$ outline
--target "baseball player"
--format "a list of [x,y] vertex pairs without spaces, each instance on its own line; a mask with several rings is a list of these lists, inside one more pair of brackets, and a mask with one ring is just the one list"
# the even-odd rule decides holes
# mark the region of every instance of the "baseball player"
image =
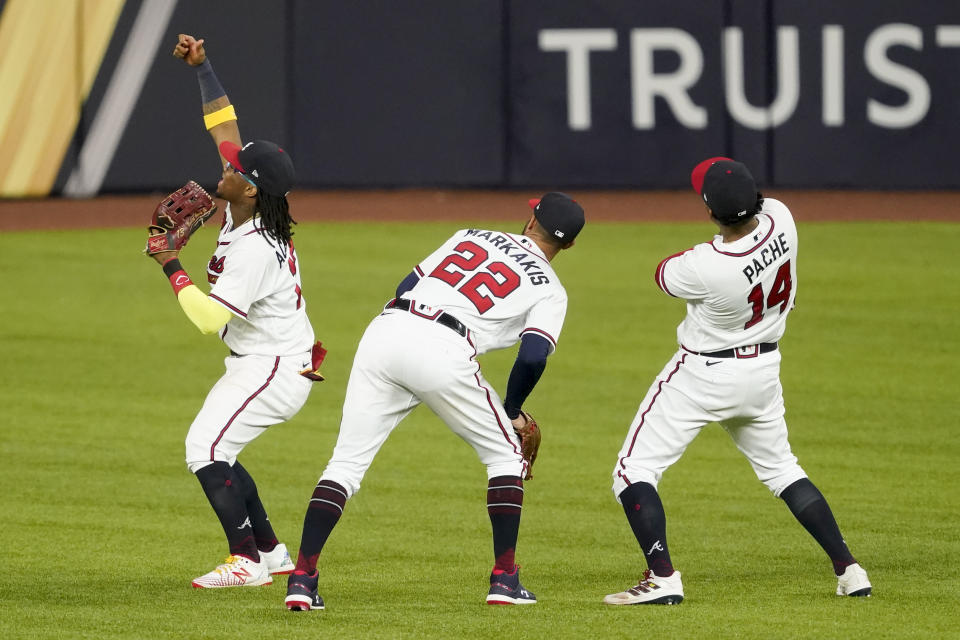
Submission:
[[303,298],[298,258],[291,239],[291,220],[286,195],[294,180],[294,168],[289,156],[273,143],[258,140],[242,146],[234,110],[206,57],[202,41],[181,33],[173,54],[198,70],[205,124],[220,152],[223,170],[216,194],[228,202],[216,249],[207,266],[207,279],[211,286],[208,296],[192,283],[173,251],[152,255],[168,276],[184,312],[204,334],[217,333],[230,350],[224,375],[212,388],[186,436],[186,464],[199,481],[226,534],[230,553],[225,562],[191,583],[198,588],[270,585],[272,574],[292,572],[294,566],[284,544],[279,543],[258,494],[253,478],[237,460],[238,453],[269,426],[292,418],[304,404],[317,373],[311,360],[314,337]]
[[[536,596],[521,585],[515,556],[524,490],[535,451],[525,459],[516,433],[533,424],[521,407],[542,374],[548,355],[554,351],[566,313],[567,295],[550,263],[561,250],[571,247],[585,222],[582,207],[563,193],[551,192],[530,203],[535,209],[520,235],[480,229],[460,230],[423,261],[398,286],[395,297],[369,325],[360,341],[348,383],[337,444],[308,504],[296,570],[289,578],[285,604],[289,610],[324,609],[318,590],[317,558],[343,511],[346,501],[359,490],[362,478],[390,433],[417,405],[424,403],[473,448],[487,471],[487,508],[492,525],[495,562],[486,601],[490,604],[536,604]],[[508,381],[504,403],[482,374],[476,357],[490,350],[508,348],[520,340],[520,348]]]
[[705,424],[719,422],[750,462],[759,480],[780,498],[829,556],[838,579],[837,596],[870,596],[871,586],[866,573],[849,551],[827,502],[799,465],[789,446],[779,371],[781,358],[778,346],[797,293],[798,234],[791,213],[782,202],[758,194],[753,177],[743,164],[721,156],[703,161],[692,172],[691,181],[720,232],[712,240],[663,259],[655,270],[656,285],[666,294],[687,300],[687,315],[676,331],[680,348],[652,383],[629,429],[613,473],[613,488],[649,566],[638,584],[622,592],[605,596],[605,604],[680,604],[684,595],[680,572],[674,569],[668,549],[664,509],[656,488],[664,471],[674,464]]

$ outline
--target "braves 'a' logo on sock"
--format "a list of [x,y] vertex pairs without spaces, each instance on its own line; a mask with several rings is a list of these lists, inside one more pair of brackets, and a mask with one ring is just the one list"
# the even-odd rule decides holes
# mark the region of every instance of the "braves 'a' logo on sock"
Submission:
[[655,542],[647,553],[647,555],[651,555],[654,551],[662,551],[664,550],[659,540],[655,541]]
[[241,530],[246,527],[250,527],[252,530],[252,525],[249,517],[247,517],[243,523],[236,529]]

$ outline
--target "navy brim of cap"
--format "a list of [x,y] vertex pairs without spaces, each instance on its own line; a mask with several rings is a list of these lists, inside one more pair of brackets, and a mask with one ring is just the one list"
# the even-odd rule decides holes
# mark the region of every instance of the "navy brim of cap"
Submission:
[[243,148],[229,141],[220,142],[219,149],[220,153],[230,164],[241,172],[245,171],[239,160],[238,155]]
[[706,172],[707,172],[712,165],[719,161],[732,161],[732,159],[727,157],[713,157],[702,161],[691,171],[691,185],[697,194],[702,195],[702,187]]

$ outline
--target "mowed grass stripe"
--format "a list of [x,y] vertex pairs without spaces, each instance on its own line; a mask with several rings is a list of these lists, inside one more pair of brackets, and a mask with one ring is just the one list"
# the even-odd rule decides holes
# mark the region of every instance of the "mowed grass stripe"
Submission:
[[[687,600],[677,608],[610,608],[599,604],[603,595],[633,583],[644,564],[610,488],[610,473],[627,427],[652,379],[673,352],[683,304],[656,291],[652,273],[661,258],[710,237],[709,225],[594,224],[554,263],[572,301],[560,345],[527,405],[544,426],[545,442],[527,491],[518,554],[526,585],[541,599],[536,607],[506,608],[483,605],[492,551],[484,499],[485,475],[472,450],[422,407],[398,428],[383,448],[321,557],[323,613],[292,615],[283,610],[284,580],[258,589],[197,591],[188,583],[226,555],[220,527],[182,461],[185,430],[222,369],[223,344],[190,326],[156,266],[140,254],[144,233],[134,230],[8,233],[0,236],[0,267],[4,280],[0,493],[6,542],[0,557],[0,636],[7,638],[217,638],[237,636],[307,638],[476,638],[791,637],[949,637],[958,625],[958,497],[956,396],[960,265],[953,258],[960,224],[800,224],[799,302],[788,323],[782,376],[793,448],[805,469],[827,497],[855,554],[870,572],[876,596],[866,601],[834,597],[835,579],[821,550],[759,482],[727,436],[715,424],[707,428],[661,482],[674,561],[683,574]],[[365,327],[411,267],[448,237],[457,225],[431,224],[300,224],[296,230],[308,310],[319,338],[330,350],[321,383],[300,415],[252,443],[240,458],[256,479],[279,536],[295,550],[308,497],[335,443],[342,399],[355,346]],[[203,229],[184,252],[183,263],[201,282],[216,229]],[[484,356],[485,375],[502,393],[515,351]],[[479,225],[516,231],[518,221]]]

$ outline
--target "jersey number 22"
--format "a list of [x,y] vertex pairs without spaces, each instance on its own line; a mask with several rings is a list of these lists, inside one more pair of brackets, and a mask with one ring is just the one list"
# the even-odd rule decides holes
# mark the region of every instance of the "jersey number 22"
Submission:
[[[429,275],[445,282],[456,289],[470,300],[481,314],[489,310],[495,304],[489,297],[480,291],[481,286],[485,287],[489,293],[498,298],[504,298],[518,287],[521,282],[519,275],[502,262],[493,262],[485,266],[484,270],[476,271],[489,257],[488,252],[482,247],[471,241],[464,241],[453,247],[456,252],[444,259]],[[466,282],[460,284],[468,272],[475,272]]]

